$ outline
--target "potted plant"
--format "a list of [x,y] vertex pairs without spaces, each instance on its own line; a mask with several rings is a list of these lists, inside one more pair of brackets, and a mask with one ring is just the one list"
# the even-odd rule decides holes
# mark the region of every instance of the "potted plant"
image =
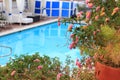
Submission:
[[[68,31],[71,32],[71,40],[70,49],[77,48],[79,48],[81,52],[81,54],[85,54],[92,58],[94,58],[95,64],[95,70],[96,78],[99,80],[120,80],[120,75],[119,77],[120,71],[120,0],[86,0],[86,4],[90,10],[84,11],[80,11],[77,15],[77,17],[72,18],[68,18],[61,20],[66,23],[68,22],[71,23],[69,27],[68,26]],[[80,26],[74,26],[74,23],[76,23]],[[83,25],[83,23],[84,21],[85,25]],[[82,23],[82,27],[81,25]],[[110,72],[111,71],[113,72]]]

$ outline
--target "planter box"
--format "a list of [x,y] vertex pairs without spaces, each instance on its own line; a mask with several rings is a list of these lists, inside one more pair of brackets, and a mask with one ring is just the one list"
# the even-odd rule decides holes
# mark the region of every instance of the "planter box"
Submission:
[[102,64],[98,62],[96,62],[95,69],[95,75],[97,79],[98,80],[120,80],[120,68],[113,68]]

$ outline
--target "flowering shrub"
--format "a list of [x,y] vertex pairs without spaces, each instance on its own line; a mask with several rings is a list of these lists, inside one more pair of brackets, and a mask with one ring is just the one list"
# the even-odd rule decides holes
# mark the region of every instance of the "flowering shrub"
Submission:
[[8,63],[7,64],[6,66],[2,67],[0,65],[0,80],[70,80],[69,72],[68,74],[66,74],[67,70],[68,69],[64,68],[66,70],[62,70],[61,65],[61,63],[57,57],[53,58],[51,58],[47,56],[43,56],[42,58],[39,54],[40,53],[37,53],[33,55],[24,55],[16,56],[15,59],[10,59],[12,60]]
[[[29,55],[23,55],[17,56],[13,59],[11,59],[11,61],[7,63],[7,65],[2,67],[1,65],[0,68],[0,80],[82,80],[80,79],[85,80],[95,80],[94,74],[93,72],[94,68],[94,64],[92,64],[92,60],[91,59],[93,58],[87,58],[83,57],[81,62],[80,60],[79,62],[79,59],[76,59],[76,64],[71,60],[69,56],[67,57],[65,63],[67,64],[63,66],[62,67],[61,63],[57,57],[53,58],[51,58],[47,56],[40,57],[39,53],[35,53],[37,54]],[[69,68],[72,67],[72,69]],[[88,66],[91,65],[90,67]],[[72,66],[73,65],[75,66]]]
[[[82,11],[81,11],[78,13],[76,18],[69,18],[63,19],[64,24],[65,23],[69,22],[72,26],[73,24],[72,28],[71,26],[68,27],[68,31],[71,32],[71,36],[70,36],[72,41],[69,48],[72,49],[78,47],[76,48],[80,48],[81,52],[81,54],[86,54],[90,56],[97,56],[95,59],[100,61],[111,66],[120,67],[120,50],[119,52],[120,47],[118,47],[120,43],[120,17],[120,0],[86,0],[86,4],[90,10]],[[81,26],[74,26],[74,23],[76,23],[80,25]],[[82,25],[82,22],[86,23],[86,25]]]

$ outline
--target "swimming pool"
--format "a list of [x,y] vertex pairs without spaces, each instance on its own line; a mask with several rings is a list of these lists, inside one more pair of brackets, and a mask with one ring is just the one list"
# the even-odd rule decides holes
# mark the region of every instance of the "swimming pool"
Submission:
[[[64,61],[66,57],[66,55],[70,55],[72,57],[70,58],[74,60],[78,57],[80,57],[80,51],[77,49],[70,50],[68,47],[69,45],[69,35],[70,35],[67,31],[68,23],[66,26],[63,24],[60,25],[62,26],[57,26],[57,22],[54,22],[52,23],[40,26],[30,29],[18,32],[4,36],[0,37],[0,45],[6,45],[12,48],[12,54],[8,56],[4,57],[0,57],[0,65],[4,65],[8,62],[10,57],[14,57],[14,55],[27,54],[31,54],[29,55],[36,53],[34,52],[39,52],[41,56],[42,55],[47,55],[51,57],[59,57],[61,61]],[[6,55],[3,53],[7,53],[6,54],[10,51],[6,50],[0,50],[0,56]]]

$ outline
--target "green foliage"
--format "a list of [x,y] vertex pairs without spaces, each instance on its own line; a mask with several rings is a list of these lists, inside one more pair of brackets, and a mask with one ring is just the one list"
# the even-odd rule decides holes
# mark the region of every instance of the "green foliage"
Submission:
[[107,40],[107,42],[113,40],[114,38],[114,36],[116,32],[114,28],[111,28],[107,25],[105,25],[101,27],[101,33],[100,33],[103,38],[103,40],[104,38],[106,42]]

